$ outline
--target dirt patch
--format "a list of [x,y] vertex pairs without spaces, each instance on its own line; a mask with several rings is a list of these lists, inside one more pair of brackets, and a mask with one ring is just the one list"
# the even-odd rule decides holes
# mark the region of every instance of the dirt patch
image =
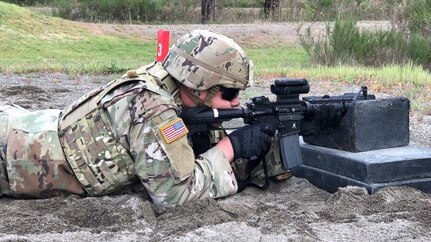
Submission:
[[[326,30],[326,23],[322,22],[301,22],[295,23],[287,22],[275,23],[263,22],[261,23],[233,24],[215,25],[188,24],[186,25],[130,25],[106,24],[80,23],[81,26],[96,34],[101,35],[131,36],[143,40],[156,40],[158,29],[170,30],[171,45],[181,36],[192,30],[199,29],[211,29],[232,38],[242,46],[262,46],[270,44],[285,44],[295,46],[299,46],[299,33],[303,32],[307,27],[311,27],[313,36],[320,36],[324,34]],[[365,30],[386,29],[390,28],[390,21],[359,21],[357,25],[361,30]]]
[[151,203],[136,195],[126,195],[122,196],[97,198],[83,198],[73,196],[39,200],[22,200],[2,199],[0,209],[2,216],[0,223],[3,233],[20,235],[35,234],[41,234],[68,231],[72,232],[85,230],[94,233],[99,233],[103,231],[109,231],[113,232],[142,227],[151,223],[155,222],[155,215]]
[[4,88],[0,89],[1,92],[7,97],[18,95],[24,95],[22,96],[38,94],[39,95],[45,93],[45,91],[38,87],[34,86],[10,86],[12,87]]
[[382,189],[370,196],[363,188],[353,187],[342,188],[333,195],[315,187],[303,179],[293,178],[287,181],[272,184],[269,190],[263,191],[253,188],[247,188],[244,192],[228,198],[216,200],[210,199],[198,201],[166,210],[162,213],[155,211],[152,204],[137,194],[95,198],[61,197],[42,200],[22,200],[0,199],[0,224],[2,228],[0,241],[42,241],[75,240],[89,241],[96,240],[115,241],[119,240],[188,241],[223,241],[230,240],[247,241],[290,240],[313,241],[319,240],[328,241],[338,240],[357,241],[417,240],[425,241],[430,239],[431,214],[429,210],[431,203],[430,196],[412,188],[403,187]]
[[[341,240],[347,241],[430,240],[431,212],[431,196],[412,188],[400,187],[383,189],[370,196],[363,188],[351,187],[343,188],[333,194],[317,188],[304,179],[293,178],[287,181],[272,184],[269,190],[263,191],[253,188],[247,188],[244,192],[228,198],[216,200],[211,199],[198,201],[163,211],[157,211],[143,194],[137,193],[107,197],[81,198],[75,196],[54,198],[42,200],[22,200],[0,199],[0,241],[139,241],[228,241],[234,239],[238,241],[314,241],[318,240],[327,241]],[[31,110],[50,108],[64,108],[81,96],[111,80],[113,76],[69,76],[59,73],[40,73],[23,75],[0,74],[0,104],[11,102],[18,104],[27,104]],[[359,87],[353,84],[311,81],[311,95],[332,94],[357,91]],[[417,120],[412,116],[416,128],[411,131],[413,141],[424,146],[430,145],[431,141],[425,137],[423,141],[415,137],[423,137],[422,130],[429,130],[428,117]],[[245,102],[249,96],[262,95],[269,95],[269,80],[262,80],[258,85],[241,94]]]
[[[353,187],[342,188],[333,194],[317,188],[306,180],[293,177],[285,182],[273,183],[267,191],[251,188],[228,198],[215,200],[209,199],[195,202],[162,211],[155,209],[145,194],[135,193],[105,197],[81,198],[74,196],[37,200],[26,200],[0,199],[0,241],[180,241],[337,241],[391,241],[395,240],[408,241],[430,241],[431,217],[431,196],[409,187],[395,187],[382,189],[370,196],[363,188]],[[70,76],[60,73],[37,73],[18,75],[0,73],[0,104],[14,103],[32,110],[52,108],[62,109],[89,91],[106,83],[118,76]],[[295,28],[298,25],[276,24],[209,26],[244,42],[257,35],[256,40],[259,44],[267,39],[278,39],[295,44],[291,38],[297,38]],[[431,146],[431,116],[423,116],[413,112],[410,118],[411,126],[411,143],[421,146]],[[359,86],[347,83],[312,80],[310,95],[335,94],[359,91]],[[171,29],[174,38],[196,27],[206,28],[200,25],[178,26],[131,26],[130,31],[138,29],[149,38],[155,38],[156,29],[163,28]],[[269,80],[261,80],[259,84],[242,93],[241,97],[245,102],[250,97],[258,95],[269,95]],[[379,97],[389,95],[370,90]],[[106,31],[115,31],[114,27],[108,27]]]
[[31,85],[27,86],[12,86],[5,88],[1,88],[0,91],[6,99],[10,98],[14,99],[13,103],[27,109],[30,109],[36,106],[40,106],[41,103],[50,101],[50,95],[41,88],[34,86]]

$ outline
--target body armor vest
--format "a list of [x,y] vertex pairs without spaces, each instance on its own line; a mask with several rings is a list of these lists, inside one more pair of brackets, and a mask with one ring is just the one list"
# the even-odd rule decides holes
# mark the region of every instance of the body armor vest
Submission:
[[61,116],[59,131],[59,136],[62,146],[65,155],[79,181],[80,181],[89,195],[96,196],[118,192],[135,181],[134,161],[127,148],[118,141],[109,119],[105,106],[113,97],[108,100],[105,98],[107,94],[124,84],[137,84],[131,86],[120,94],[124,94],[136,88],[146,89],[161,95],[169,96],[176,90],[176,84],[168,75],[168,74],[159,63],[153,63],[136,70],[130,71],[120,79],[112,81],[105,86],[88,94],[80,99],[72,105]]

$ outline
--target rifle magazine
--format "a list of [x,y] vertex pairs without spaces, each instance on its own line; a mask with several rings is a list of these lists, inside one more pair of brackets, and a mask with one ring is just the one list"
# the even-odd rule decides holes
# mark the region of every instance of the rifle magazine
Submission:
[[286,170],[291,170],[296,167],[302,164],[303,163],[302,159],[300,146],[299,141],[299,133],[295,133],[297,134],[293,134],[282,136],[280,139],[280,144],[281,156],[283,163],[283,168]]

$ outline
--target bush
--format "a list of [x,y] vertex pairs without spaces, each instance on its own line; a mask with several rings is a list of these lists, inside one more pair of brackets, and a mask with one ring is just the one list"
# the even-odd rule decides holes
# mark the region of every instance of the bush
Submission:
[[431,68],[431,36],[420,33],[412,33],[407,36],[402,32],[395,29],[387,30],[379,30],[371,32],[365,31],[361,32],[356,25],[356,21],[352,20],[342,20],[339,17],[332,26],[329,22],[326,26],[326,35],[322,38],[316,38],[312,37],[310,27],[300,37],[301,44],[309,55],[314,63],[326,65],[351,65],[374,66],[382,66],[392,64],[404,64],[410,62],[420,65],[424,68],[430,70]]
[[265,0],[217,0],[216,4],[219,4],[223,6],[224,7],[230,7],[249,8],[262,8],[262,7],[264,4]]
[[416,64],[421,65],[424,69],[431,70],[431,37],[429,36],[423,36],[419,34],[413,34],[410,38],[408,49],[408,54],[410,59]]
[[312,37],[310,27],[300,38],[301,43],[314,62],[325,65],[352,65],[375,66],[380,66],[388,64],[401,64],[408,61],[407,54],[407,43],[402,34],[394,30],[385,31],[381,30],[370,32],[361,32],[356,25],[356,20],[342,20],[339,17],[332,26],[329,22],[326,26],[326,37],[316,39]]
[[394,26],[401,31],[406,34],[413,33],[417,33],[423,35],[431,35],[431,0],[414,0],[412,1],[407,1],[399,4],[395,9],[391,21]]
[[121,1],[103,0],[94,1],[90,0],[73,1],[65,0],[55,0],[54,4],[57,6],[59,16],[63,18],[75,20],[80,20],[92,22],[106,22],[110,21],[119,22],[137,23],[142,22],[155,21],[162,10],[162,5],[160,1],[148,0],[125,0]]
[[21,6],[44,6],[51,5],[53,2],[53,0],[2,0],[2,1],[15,4]]
[[281,15],[280,20],[285,21],[333,21],[338,16],[359,20],[389,20],[392,15],[394,6],[396,6],[404,0],[388,0],[384,1],[368,0],[291,0],[285,0],[281,2],[283,9]]

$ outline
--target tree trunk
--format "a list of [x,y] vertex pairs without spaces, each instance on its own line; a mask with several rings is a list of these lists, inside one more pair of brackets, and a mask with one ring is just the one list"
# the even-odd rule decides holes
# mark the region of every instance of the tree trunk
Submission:
[[202,24],[206,23],[210,20],[214,20],[215,18],[215,0],[201,0],[201,22]]
[[275,17],[279,10],[280,6],[280,0],[265,0],[264,5],[264,14],[266,19],[270,17]]

